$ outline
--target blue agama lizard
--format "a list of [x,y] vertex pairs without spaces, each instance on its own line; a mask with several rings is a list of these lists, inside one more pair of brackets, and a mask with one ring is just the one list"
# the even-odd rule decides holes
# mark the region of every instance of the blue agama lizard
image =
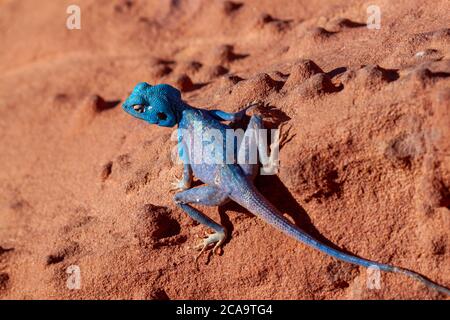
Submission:
[[[200,254],[206,249],[214,245],[213,251],[217,250],[223,243],[226,238],[226,229],[208,217],[191,205],[198,204],[209,206],[219,206],[231,200],[236,202],[249,211],[286,234],[303,243],[335,258],[343,261],[365,267],[377,268],[383,271],[404,274],[417,280],[429,287],[450,296],[450,290],[431,281],[418,273],[402,268],[372,261],[349,254],[321,243],[290,222],[258,191],[253,182],[258,170],[258,164],[232,161],[225,161],[225,155],[228,151],[222,147],[228,145],[226,130],[231,128],[222,121],[236,122],[246,116],[246,108],[236,113],[229,113],[219,110],[207,110],[193,107],[182,101],[180,91],[170,85],[162,84],[152,86],[146,83],[138,83],[123,105],[123,109],[132,116],[150,123],[165,127],[173,127],[178,125],[178,141],[179,155],[183,163],[183,176],[175,185],[176,189],[181,191],[174,195],[174,202],[196,221],[214,230],[198,247]],[[192,139],[198,138],[202,139],[213,131],[221,133],[219,136],[211,134],[208,141],[200,141],[204,146],[211,145],[216,146],[214,156],[209,153],[204,154],[200,162],[192,161]],[[263,129],[262,118],[258,115],[252,115],[244,135],[254,143],[250,129]],[[231,151],[235,154],[244,153],[244,158],[248,157],[249,149],[247,145],[241,147],[237,146]],[[191,189],[193,174],[206,185]],[[259,157],[267,155],[260,154],[268,149],[258,147]],[[215,162],[210,158],[218,156],[221,161]]]

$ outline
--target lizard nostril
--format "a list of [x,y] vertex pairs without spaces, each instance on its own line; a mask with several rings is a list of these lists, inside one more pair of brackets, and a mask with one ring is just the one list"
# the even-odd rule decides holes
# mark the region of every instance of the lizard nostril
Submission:
[[161,112],[159,112],[158,114],[157,112],[157,117],[161,120],[165,120],[167,119],[167,115],[165,113]]

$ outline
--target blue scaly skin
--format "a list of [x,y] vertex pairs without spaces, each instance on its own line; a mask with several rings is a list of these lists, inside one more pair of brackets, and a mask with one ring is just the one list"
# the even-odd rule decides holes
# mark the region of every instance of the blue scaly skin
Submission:
[[[290,222],[256,189],[253,182],[258,170],[258,164],[239,164],[235,162],[230,163],[224,161],[226,152],[222,146],[226,147],[226,130],[231,128],[220,121],[226,121],[237,122],[246,115],[246,108],[236,113],[229,113],[219,110],[206,110],[192,107],[182,101],[180,92],[171,86],[166,84],[152,86],[146,83],[139,83],[124,103],[122,108],[132,116],[152,124],[167,127],[173,127],[177,125],[179,134],[178,145],[180,158],[183,162],[183,178],[175,184],[175,189],[180,190],[174,197],[175,203],[196,221],[214,230],[198,247],[202,251],[214,244],[214,252],[221,246],[226,238],[226,232],[225,228],[194,208],[191,204],[199,204],[209,206],[219,206],[231,200],[236,202],[271,225],[297,240],[337,259],[350,263],[365,267],[377,268],[383,271],[404,274],[417,280],[429,287],[450,296],[450,290],[431,281],[417,273],[406,269],[372,261],[354,256],[328,246],[318,241]],[[202,145],[217,147],[219,157],[222,162],[214,162],[210,153],[203,154],[203,161],[197,162],[192,160],[193,155],[190,151],[193,139],[203,138]],[[250,118],[248,129],[259,129],[263,128],[260,116],[255,115]],[[204,137],[215,131],[211,129],[217,130],[222,134],[223,144],[219,144],[217,140],[211,139],[205,142]],[[243,153],[249,155],[249,144],[242,145],[234,148],[233,153],[238,154]],[[207,185],[190,189],[193,175]],[[247,129],[245,135],[253,143],[251,131]],[[261,150],[266,150],[258,147],[259,158],[268,155],[261,154]]]

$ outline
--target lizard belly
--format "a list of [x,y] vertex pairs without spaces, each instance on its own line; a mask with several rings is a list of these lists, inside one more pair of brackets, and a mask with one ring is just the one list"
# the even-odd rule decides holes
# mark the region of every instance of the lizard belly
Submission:
[[219,187],[222,191],[231,192],[231,186],[233,186],[233,178],[237,175],[241,175],[239,171],[241,170],[239,166],[235,164],[193,164],[192,169],[195,177],[196,177],[206,184]]

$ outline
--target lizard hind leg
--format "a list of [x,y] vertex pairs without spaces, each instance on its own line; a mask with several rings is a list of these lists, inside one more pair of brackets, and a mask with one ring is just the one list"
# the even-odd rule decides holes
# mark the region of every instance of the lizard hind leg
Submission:
[[264,129],[263,122],[261,116],[257,115],[252,115],[250,119],[245,133],[238,150],[238,163],[244,172],[244,174],[252,180],[257,176],[259,167],[258,162],[258,130]]
[[194,188],[177,193],[174,197],[174,202],[192,218],[196,221],[214,230],[213,234],[208,234],[207,238],[202,240],[195,248],[201,251],[200,252],[195,259],[196,262],[203,252],[204,252],[212,245],[214,245],[213,252],[217,252],[226,239],[227,235],[226,229],[198,210],[190,205],[193,203],[209,206],[219,206],[229,201],[228,194],[224,192],[217,187],[213,186],[203,186],[201,187]]

